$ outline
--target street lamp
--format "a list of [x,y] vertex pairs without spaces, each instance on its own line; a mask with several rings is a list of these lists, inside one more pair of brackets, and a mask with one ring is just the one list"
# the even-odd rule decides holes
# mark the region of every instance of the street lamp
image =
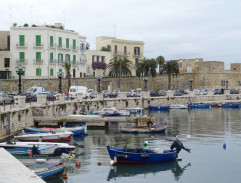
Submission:
[[143,79],[144,83],[144,89],[146,92],[147,88],[147,85],[148,77],[145,76]]
[[228,85],[229,79],[226,79],[226,90],[228,90]]
[[19,85],[18,83],[19,90],[18,94],[21,95],[22,94],[21,89],[22,84],[21,83],[21,76],[25,71],[25,67],[20,65],[18,66],[16,66],[15,69],[16,72],[19,77]]
[[102,79],[102,77],[101,76],[97,76],[96,78],[98,83],[98,90],[97,88],[98,92],[99,93],[101,89],[100,88],[100,83]]
[[191,78],[189,79],[190,85],[190,91],[192,91],[192,85],[193,79]]
[[64,77],[64,73],[62,71],[58,71],[60,72],[57,72],[57,76],[59,79],[59,93],[62,93],[62,78]]

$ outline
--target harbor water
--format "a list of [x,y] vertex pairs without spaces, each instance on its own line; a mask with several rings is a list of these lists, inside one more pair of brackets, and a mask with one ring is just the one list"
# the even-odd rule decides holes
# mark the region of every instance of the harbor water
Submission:
[[[84,137],[74,138],[78,143],[85,145],[85,148],[80,148],[79,154],[77,158],[81,163],[80,167],[75,167],[75,160],[67,163],[67,171],[68,177],[67,181],[60,179],[48,181],[49,183],[62,182],[74,183],[81,182],[95,183],[108,182],[126,182],[131,183],[150,182],[154,183],[156,182],[173,183],[177,182],[184,183],[212,183],[216,182],[221,183],[239,183],[241,180],[240,168],[241,164],[241,109],[236,109],[211,108],[211,109],[174,110],[166,111],[155,111],[151,112],[145,111],[145,113],[156,117],[158,123],[167,123],[168,127],[165,133],[161,134],[129,134],[121,133],[119,127],[125,124],[111,123],[108,129],[88,130],[88,136]],[[171,144],[177,135],[184,145],[191,149],[191,153],[182,150],[179,154],[183,161],[171,162],[149,165],[121,165],[113,166],[109,165],[110,159],[106,147],[107,145],[123,147],[143,147],[144,142],[148,141],[148,148],[158,148],[161,150],[170,149]]]

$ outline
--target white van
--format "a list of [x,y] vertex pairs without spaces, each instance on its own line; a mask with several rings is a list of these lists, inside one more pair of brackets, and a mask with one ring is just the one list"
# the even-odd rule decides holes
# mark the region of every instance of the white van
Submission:
[[36,95],[40,94],[46,91],[47,90],[43,87],[40,87],[35,86],[28,88],[28,89],[26,93],[34,93]]
[[87,89],[88,90],[86,86],[71,86],[69,90],[69,97],[71,98],[75,98],[77,93],[82,93],[83,95],[83,97],[85,97],[87,93]]

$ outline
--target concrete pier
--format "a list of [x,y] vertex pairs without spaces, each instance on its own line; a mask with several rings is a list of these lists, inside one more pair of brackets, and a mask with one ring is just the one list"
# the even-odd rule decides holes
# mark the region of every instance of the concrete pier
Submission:
[[46,182],[39,177],[33,172],[25,166],[19,161],[9,153],[3,148],[0,148],[0,182],[3,183],[44,183]]

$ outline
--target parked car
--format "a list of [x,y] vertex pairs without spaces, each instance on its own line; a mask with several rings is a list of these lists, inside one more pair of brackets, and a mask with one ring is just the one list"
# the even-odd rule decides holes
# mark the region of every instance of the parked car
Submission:
[[126,92],[126,96],[129,97],[140,97],[141,96],[139,91],[135,90],[129,90]]
[[56,99],[56,94],[53,92],[48,92],[46,98],[48,101],[55,101]]
[[164,90],[160,90],[158,93],[159,96],[166,96],[166,91]]
[[230,92],[230,94],[239,94],[239,90],[233,89],[231,89]]
[[4,93],[0,93],[0,104],[4,105],[5,104],[10,104],[14,102],[14,99],[13,98],[8,96],[8,94]]
[[222,94],[222,90],[220,89],[214,89],[213,93],[214,91],[214,95],[221,95]]
[[109,94],[110,99],[111,98],[115,98],[118,97],[118,90],[115,90]]
[[25,94],[26,98],[26,102],[36,102],[37,101],[37,97],[35,93],[27,93]]
[[89,99],[90,97],[91,99],[96,98],[97,92],[98,91],[94,91],[89,95]]
[[159,96],[159,92],[156,90],[150,90],[150,97],[158,97]]
[[199,93],[202,95],[207,95],[208,94],[208,90],[201,89],[200,91],[199,89]]
[[108,98],[110,93],[108,90],[102,90],[103,96],[103,98]]
[[193,92],[194,90],[194,95],[200,95],[201,94],[199,89],[194,89]]
[[176,90],[174,93],[174,96],[182,96],[183,94],[180,90]]

